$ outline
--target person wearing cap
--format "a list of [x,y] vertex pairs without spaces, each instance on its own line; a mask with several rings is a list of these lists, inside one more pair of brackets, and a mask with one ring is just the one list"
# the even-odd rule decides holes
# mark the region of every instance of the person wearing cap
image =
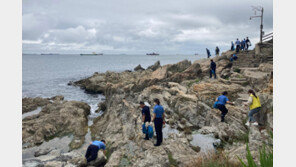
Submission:
[[104,150],[104,154],[106,155],[106,144],[105,140],[100,140],[102,141],[93,140],[95,141],[91,142],[87,149],[85,156],[85,157],[87,161],[87,163],[88,163],[96,159],[98,154],[98,152],[100,149]]
[[[140,104],[141,109],[142,107],[142,122],[147,126],[145,127],[149,126],[147,125],[150,124],[151,120],[150,109],[146,104],[145,106],[145,103],[141,101]],[[146,135],[144,139],[147,140],[149,140],[148,133],[146,133]]]

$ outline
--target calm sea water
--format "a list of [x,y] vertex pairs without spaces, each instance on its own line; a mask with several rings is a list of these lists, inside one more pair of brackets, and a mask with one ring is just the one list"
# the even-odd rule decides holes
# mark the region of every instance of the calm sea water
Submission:
[[157,56],[135,55],[114,55],[92,56],[68,55],[34,55],[24,54],[22,58],[22,94],[23,97],[51,97],[57,95],[63,95],[66,100],[77,100],[86,102],[92,106],[96,104],[105,97],[98,95],[92,95],[84,93],[84,91],[77,87],[66,85],[70,81],[75,81],[90,76],[95,72],[117,71],[118,72],[126,70],[131,70],[139,64],[143,67],[146,68],[159,60],[162,65],[174,63],[181,61],[185,59],[192,61],[202,58],[201,56],[187,55],[163,55]]

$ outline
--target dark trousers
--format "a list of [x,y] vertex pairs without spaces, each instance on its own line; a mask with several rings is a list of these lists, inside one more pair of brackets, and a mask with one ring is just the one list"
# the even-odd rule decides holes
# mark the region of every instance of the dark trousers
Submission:
[[212,74],[214,74],[214,78],[216,79],[216,71],[211,69],[210,72],[210,78],[212,78]]
[[238,53],[240,49],[240,45],[236,45],[236,52]]
[[163,119],[161,118],[155,118],[154,122],[156,134],[157,136],[157,143],[155,144],[160,145],[162,142],[163,136],[162,131],[163,123]]
[[218,108],[221,112],[221,122],[224,122],[225,115],[228,113],[228,109],[224,106],[226,105],[218,104],[217,106]]
[[89,162],[96,159],[97,158],[98,150],[99,152],[99,147],[94,145],[89,145],[86,152],[85,157],[87,160],[87,162]]

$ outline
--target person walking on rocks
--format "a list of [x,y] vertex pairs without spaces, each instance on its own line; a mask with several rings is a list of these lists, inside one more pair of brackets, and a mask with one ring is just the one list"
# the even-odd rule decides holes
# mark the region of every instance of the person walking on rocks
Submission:
[[160,103],[159,99],[154,99],[155,106],[153,111],[153,115],[152,122],[154,122],[155,129],[157,137],[157,141],[155,145],[154,143],[154,146],[160,146],[162,142],[163,138],[162,129],[163,128],[163,124],[165,124],[164,119],[165,116],[163,107],[160,104]]
[[247,36],[246,39],[246,49],[247,51],[250,45],[251,47],[251,43],[249,39],[248,38]]
[[225,91],[215,100],[219,103],[217,103],[217,107],[221,112],[221,122],[225,122],[225,116],[228,112],[228,110],[225,105],[228,103],[229,104],[235,104],[231,102],[230,102],[228,98],[225,96],[228,94],[227,91]]
[[212,74],[213,74],[215,79],[216,79],[216,64],[211,58],[210,71],[210,78],[212,78]]
[[96,159],[98,154],[98,152],[100,149],[104,150],[104,154],[106,154],[105,148],[106,150],[106,144],[105,140],[98,141],[96,140],[92,142],[91,142],[87,149],[85,156],[85,157],[87,161],[87,163],[88,163]]
[[238,53],[239,52],[241,43],[240,42],[238,38],[237,39],[236,43],[235,41],[236,45],[236,52]]
[[234,44],[232,40],[231,43],[231,51],[234,51]]
[[206,48],[207,53],[207,57],[210,58],[211,55],[209,50],[210,49]]
[[248,101],[244,104],[247,106],[249,105],[250,110],[248,115],[249,117],[248,121],[247,121],[246,125],[249,126],[251,122],[254,125],[258,125],[258,124],[253,116],[254,114],[258,113],[261,109],[261,105],[259,97],[258,97],[254,91],[250,89],[248,92],[250,95]]
[[217,56],[219,56],[219,53],[220,51],[217,45],[216,47],[216,51],[215,49],[216,55]]
[[[141,101],[140,104],[141,109],[142,107],[142,121],[145,125],[147,128],[149,123],[150,124],[151,121],[150,108],[144,104],[145,103]],[[144,139],[147,140],[149,140],[149,137],[147,132],[146,135]]]

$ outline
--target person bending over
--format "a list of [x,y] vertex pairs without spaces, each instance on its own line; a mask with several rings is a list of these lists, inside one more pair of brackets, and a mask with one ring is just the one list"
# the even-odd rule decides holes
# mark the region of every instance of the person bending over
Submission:
[[104,150],[104,154],[106,155],[106,144],[105,140],[98,141],[96,140],[92,142],[91,142],[87,149],[85,156],[85,157],[87,161],[87,163],[88,163],[96,159],[98,154],[98,152],[100,149]]

